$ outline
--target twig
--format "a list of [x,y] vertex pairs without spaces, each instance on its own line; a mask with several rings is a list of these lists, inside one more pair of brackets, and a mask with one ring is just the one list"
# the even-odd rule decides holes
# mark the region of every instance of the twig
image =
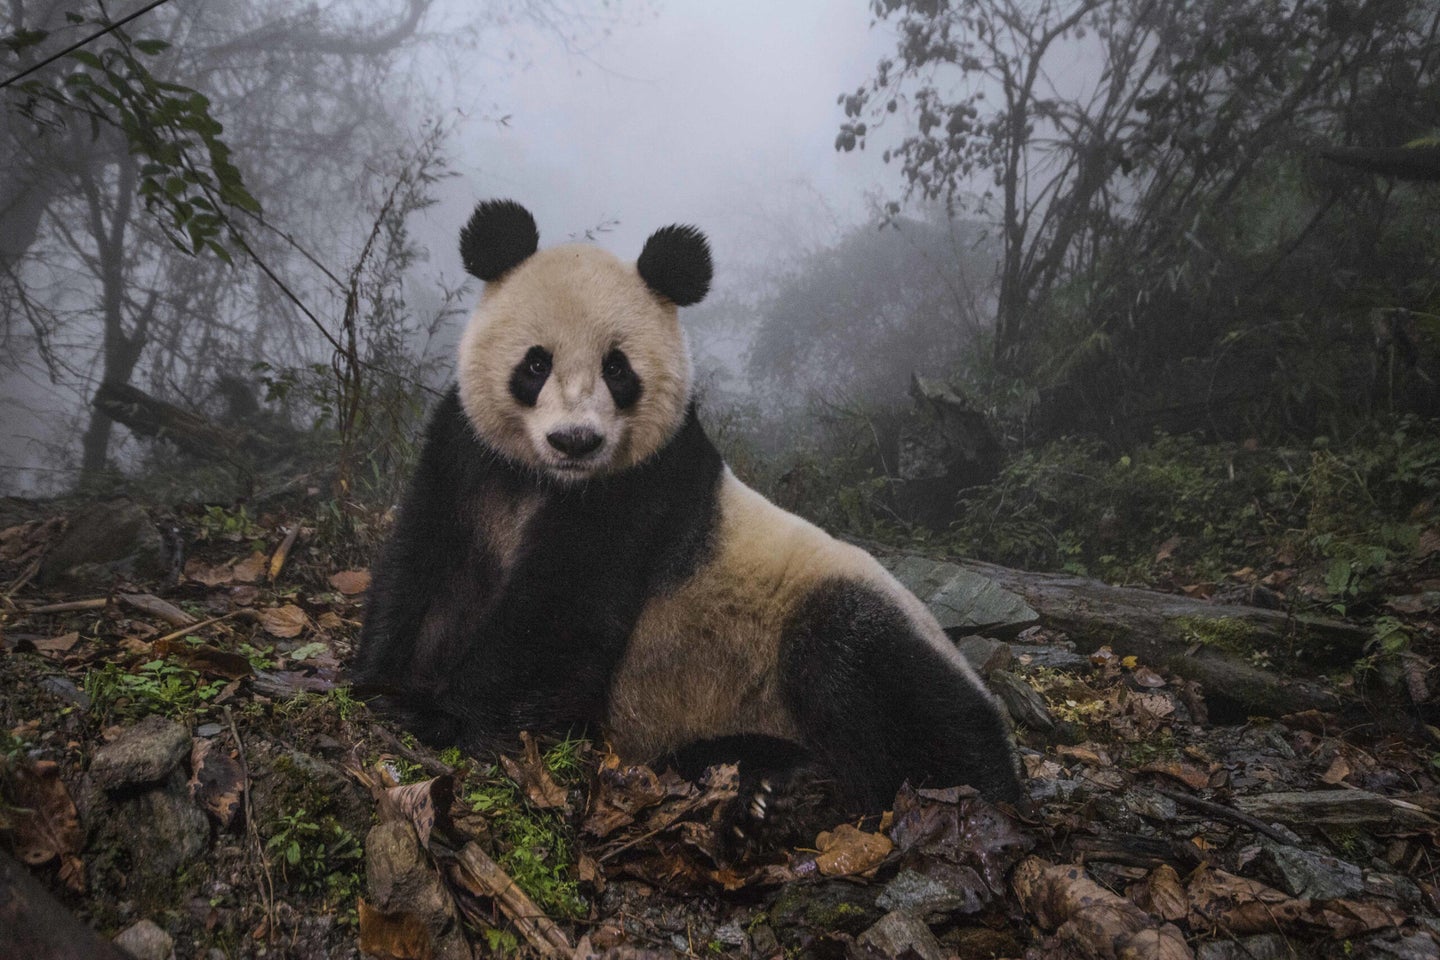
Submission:
[[297,521],[290,529],[281,544],[272,555],[268,570],[269,579],[272,583],[276,581],[283,568],[289,553],[297,540],[300,530],[300,525]]
[[235,610],[221,616],[211,618],[173,631],[150,642],[152,646],[162,644],[174,640],[205,627],[233,618],[242,613],[242,610]]
[[475,895],[490,897],[511,920],[517,929],[536,950],[546,957],[570,957],[575,949],[567,935],[519,888],[508,874],[473,841],[467,843],[459,853],[454,872],[458,881]]
[[83,600],[69,601],[23,608],[20,612],[25,615],[72,612],[105,608],[109,601],[109,597],[102,597]]
[[384,742],[388,748],[409,762],[417,764],[433,776],[439,776],[455,773],[454,769],[432,757],[406,747],[401,740],[390,731],[377,723],[372,723],[371,732]]
[[1246,826],[1259,833],[1277,842],[1292,846],[1295,840],[1284,833],[1254,817],[1228,806],[1199,798],[1188,794],[1161,787],[1155,787],[1156,792],[1177,802],[1213,816]]
[[12,607],[16,606],[13,600],[14,595],[26,586],[29,582],[39,571],[44,554],[38,555],[29,563],[24,572],[9,585],[4,594],[3,598],[6,604]]
[[254,819],[248,766],[244,746],[230,708],[227,704],[222,711],[235,741],[242,778],[243,801],[247,830],[259,859],[265,907],[267,941],[273,938],[275,927],[273,881],[267,856]]
[[174,605],[151,594],[134,594],[122,593],[118,595],[121,602],[143,613],[160,618],[175,627],[188,628],[194,625],[198,619]]

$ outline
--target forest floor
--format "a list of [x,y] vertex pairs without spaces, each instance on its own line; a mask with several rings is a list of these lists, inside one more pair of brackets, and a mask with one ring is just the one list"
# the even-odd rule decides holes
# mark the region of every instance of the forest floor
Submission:
[[[1018,735],[1029,801],[1018,810],[989,804],[965,789],[902,791],[883,821],[818,825],[813,843],[758,862],[721,865],[710,815],[735,794],[726,769],[700,784],[620,762],[597,743],[541,741],[499,764],[423,748],[349,695],[343,675],[359,626],[373,529],[342,550],[313,509],[250,514],[211,507],[158,512],[119,501],[97,505],[4,503],[0,520],[0,845],[44,885],[26,894],[0,880],[0,955],[12,955],[30,901],[30,956],[100,956],[109,937],[141,957],[462,957],[498,954],[570,957],[875,957],[1440,958],[1440,739],[1419,714],[1391,699],[1366,703],[1350,673],[1335,682],[1354,708],[1342,716],[1321,711],[1222,725],[1208,720],[1204,687],[1110,652],[1070,656],[1064,635],[1037,627],[1019,645],[985,644],[985,665],[1023,678],[1037,702]],[[1427,672],[1409,681],[1426,701],[1436,681]],[[51,894],[68,910],[47,913],[37,901]],[[1406,617],[1428,618],[1430,603],[1415,601]]]

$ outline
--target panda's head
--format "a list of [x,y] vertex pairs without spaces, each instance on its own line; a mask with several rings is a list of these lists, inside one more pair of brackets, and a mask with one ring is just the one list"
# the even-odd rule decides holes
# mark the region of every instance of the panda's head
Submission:
[[634,466],[661,449],[683,424],[690,393],[691,365],[676,308],[699,302],[708,290],[712,269],[706,237],[691,226],[669,226],[652,234],[636,263],[627,263],[598,248],[580,243],[538,251],[538,231],[531,213],[512,201],[481,202],[459,237],[465,269],[486,283],[485,292],[462,336],[457,378],[464,411],[480,437],[506,457],[559,480],[575,482]]

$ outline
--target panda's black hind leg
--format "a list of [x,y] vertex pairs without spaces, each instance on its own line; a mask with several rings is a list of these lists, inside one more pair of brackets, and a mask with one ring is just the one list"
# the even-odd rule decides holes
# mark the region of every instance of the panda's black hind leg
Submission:
[[686,779],[700,781],[708,768],[721,764],[738,764],[738,796],[721,811],[717,830],[721,859],[731,863],[753,856],[760,856],[803,839],[807,829],[815,827],[815,818],[832,803],[828,785],[809,751],[793,741],[770,736],[746,734],[699,740],[663,758],[658,767],[670,766]]
[[786,699],[798,723],[804,742],[837,780],[837,790],[854,812],[874,813],[889,808],[901,783],[938,788],[968,784],[990,800],[1018,801],[1020,792],[1008,727],[995,700],[955,660],[956,655],[932,645],[894,599],[876,587],[837,578],[812,592],[793,614],[782,639],[781,677]]

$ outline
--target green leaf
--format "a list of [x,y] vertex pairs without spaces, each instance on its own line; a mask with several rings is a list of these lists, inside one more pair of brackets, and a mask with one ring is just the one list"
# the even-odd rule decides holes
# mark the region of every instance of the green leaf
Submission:
[[22,29],[0,41],[13,52],[17,53],[26,48],[40,43],[49,35],[47,31],[37,30],[26,30]]
[[69,57],[87,66],[97,69],[103,70],[104,66],[100,57],[86,50],[77,50],[68,54]]
[[154,55],[170,48],[171,45],[165,41],[157,39],[143,39],[135,42],[134,46],[143,52],[150,55]]

